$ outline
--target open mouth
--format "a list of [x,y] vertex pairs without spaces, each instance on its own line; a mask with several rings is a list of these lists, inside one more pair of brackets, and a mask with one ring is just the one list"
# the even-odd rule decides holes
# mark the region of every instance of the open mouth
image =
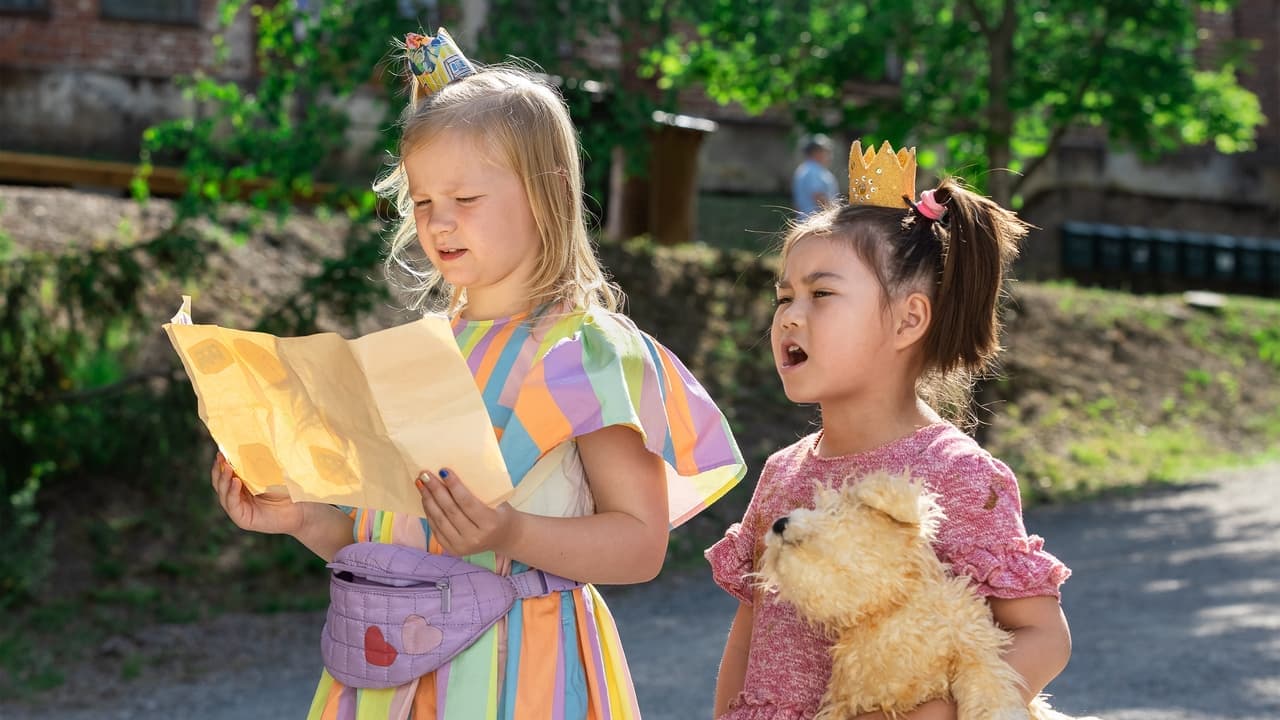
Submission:
[[466,249],[444,248],[437,251],[443,261],[450,261],[458,259],[468,251]]
[[802,364],[807,361],[808,357],[806,352],[797,344],[793,343],[789,343],[783,346],[784,357],[782,365],[785,368],[795,367]]

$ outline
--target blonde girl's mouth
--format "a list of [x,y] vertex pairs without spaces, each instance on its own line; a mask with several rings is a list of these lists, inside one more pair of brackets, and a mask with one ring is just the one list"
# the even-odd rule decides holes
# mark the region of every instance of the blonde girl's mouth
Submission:
[[441,259],[446,262],[455,260],[463,256],[468,251],[465,249],[458,249],[449,248],[445,249],[440,249],[437,251]]

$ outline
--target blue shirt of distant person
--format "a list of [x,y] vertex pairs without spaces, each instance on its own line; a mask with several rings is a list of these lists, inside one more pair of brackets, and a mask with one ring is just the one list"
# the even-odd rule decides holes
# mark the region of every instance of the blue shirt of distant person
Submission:
[[803,219],[832,204],[835,200],[838,190],[836,179],[828,167],[832,157],[832,142],[824,136],[816,136],[807,142],[804,148],[805,159],[795,170],[792,182],[792,200],[799,219]]

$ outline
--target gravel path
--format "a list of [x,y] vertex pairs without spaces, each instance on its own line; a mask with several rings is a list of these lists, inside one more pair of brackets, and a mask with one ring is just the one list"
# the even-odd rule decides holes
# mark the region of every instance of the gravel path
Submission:
[[[1065,712],[1098,714],[1107,720],[1280,719],[1280,465],[1216,474],[1196,484],[1134,497],[1029,512],[1026,525],[1076,572],[1065,587],[1064,606],[1073,628],[1075,649],[1070,668],[1050,687],[1056,705]],[[138,680],[87,693],[95,707],[72,706],[51,695],[43,705],[23,706],[0,702],[0,719],[192,718],[198,720],[301,718],[305,713],[319,668],[316,638],[323,616],[312,613],[268,616],[226,616],[205,624],[157,628],[152,635],[205,633],[219,653],[172,659],[171,668],[147,668]],[[735,601],[712,585],[706,572],[670,573],[642,587],[606,589],[605,594],[618,621],[646,720],[709,718],[716,668]]]

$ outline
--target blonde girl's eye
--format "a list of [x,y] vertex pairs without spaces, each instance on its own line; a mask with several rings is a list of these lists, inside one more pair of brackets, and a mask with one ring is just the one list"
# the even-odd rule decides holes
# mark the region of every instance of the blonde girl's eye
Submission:
[[816,290],[811,294],[815,299],[830,296],[834,294],[830,291],[826,290]]
[[419,200],[414,202],[414,207],[417,209],[425,209],[431,206],[431,200]]
[[459,197],[454,200],[460,204],[467,205],[472,203],[479,199],[479,196],[470,196],[466,197]]

